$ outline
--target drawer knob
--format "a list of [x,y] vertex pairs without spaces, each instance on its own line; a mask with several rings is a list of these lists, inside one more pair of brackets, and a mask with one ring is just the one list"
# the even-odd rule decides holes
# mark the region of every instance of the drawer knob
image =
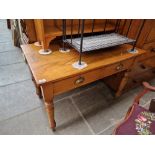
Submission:
[[137,83],[137,82],[134,78],[133,83]]
[[79,78],[76,80],[75,81],[76,86],[78,84],[79,84],[83,83],[85,79],[83,78],[85,77],[81,77]]
[[116,68],[117,72],[118,71],[123,69],[123,64],[119,64]]
[[142,64],[139,66],[143,69],[147,69],[146,68],[144,64]]
[[152,47],[151,52],[155,52],[155,48],[153,48]]

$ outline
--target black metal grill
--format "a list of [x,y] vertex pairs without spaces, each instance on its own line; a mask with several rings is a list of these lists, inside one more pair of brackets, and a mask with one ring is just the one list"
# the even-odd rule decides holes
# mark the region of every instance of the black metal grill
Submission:
[[[78,24],[77,37],[74,37],[73,39],[73,20],[71,20],[71,30],[70,39],[67,39],[66,36],[66,21],[64,18],[63,23],[63,47],[65,50],[65,43],[67,43],[74,48],[80,53],[79,60],[79,65],[81,65],[81,57],[83,52],[91,51],[101,49],[110,47],[115,46],[121,45],[127,43],[129,43],[133,45],[133,47],[130,51],[134,51],[138,39],[144,26],[145,20],[143,20],[138,33],[136,37],[136,39],[132,39],[128,38],[128,33],[129,35],[130,30],[133,20],[131,19],[125,35],[126,36],[119,34],[120,27],[122,20],[120,19],[116,20],[114,31],[114,32],[107,34],[106,33],[106,28],[108,21],[106,18],[104,25],[103,26],[103,34],[98,35],[94,34],[94,31],[95,21],[93,18],[92,23],[92,27],[91,36],[84,36],[85,19],[78,20]],[[124,20],[121,33],[123,33],[124,30],[127,22],[127,20]]]
[[112,33],[108,34],[96,35],[85,37],[83,37],[82,44],[81,46],[81,38],[74,38],[71,43],[71,40],[70,39],[66,39],[66,42],[74,48],[79,52],[84,52],[96,50],[106,48],[115,46],[120,45],[126,43],[131,43],[135,42],[135,40],[127,38],[127,37],[120,35],[116,33]]

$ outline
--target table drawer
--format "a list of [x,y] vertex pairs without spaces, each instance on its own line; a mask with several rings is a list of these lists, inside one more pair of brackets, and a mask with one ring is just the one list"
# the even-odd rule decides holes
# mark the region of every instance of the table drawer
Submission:
[[117,63],[114,64],[106,67],[104,71],[104,73],[105,71],[104,76],[109,76],[116,73],[126,70],[129,68],[130,68],[130,67],[132,64],[134,60],[135,59],[131,59],[127,60]]
[[155,53],[155,42],[150,42],[152,43],[148,43],[143,45],[143,49],[148,50],[151,52]]
[[132,64],[134,59],[129,59],[109,66],[102,68],[91,71],[81,74],[77,76],[72,77],[58,81],[53,84],[54,86],[54,93],[55,95],[69,90],[74,89],[83,85],[85,85],[89,83],[93,82],[100,79],[122,71],[128,69]]
[[142,61],[146,59],[151,58],[153,56],[155,56],[155,42],[150,43],[144,44],[143,49],[147,50],[148,52],[142,55],[138,58],[138,61]]
[[128,75],[133,78],[138,75],[143,73],[144,72],[148,71],[149,70],[153,68],[146,64],[148,63],[146,61],[142,62],[144,63],[140,62],[135,63],[131,70],[130,74]]
[[153,22],[152,28],[147,38],[147,42],[155,41],[155,22]]
[[134,85],[132,86],[136,85],[134,86],[141,84],[142,84],[142,82],[151,80],[152,79],[155,77],[155,69],[150,69],[152,70],[149,70],[140,74],[138,74],[135,76],[130,78],[130,80],[127,85]]
[[149,57],[151,58],[144,60],[146,61],[143,61],[144,66],[146,66],[150,68],[155,68],[155,56],[153,57]]
[[83,85],[85,85],[89,83],[93,82],[100,79],[101,77],[101,72],[104,72],[103,69],[96,69],[98,70],[94,70],[80,75],[73,77],[62,80],[54,83],[54,94],[58,94],[69,90],[74,89]]

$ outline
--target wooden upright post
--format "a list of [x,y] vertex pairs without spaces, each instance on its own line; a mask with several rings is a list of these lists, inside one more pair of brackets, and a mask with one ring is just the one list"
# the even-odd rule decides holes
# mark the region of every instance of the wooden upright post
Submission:
[[45,39],[45,35],[44,28],[43,19],[35,19],[34,21],[36,33],[37,39],[41,44],[43,49],[46,50],[48,49],[48,45],[46,43]]

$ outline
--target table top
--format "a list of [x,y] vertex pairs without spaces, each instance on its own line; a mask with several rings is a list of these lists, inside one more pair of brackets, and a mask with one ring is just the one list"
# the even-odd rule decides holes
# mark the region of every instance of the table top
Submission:
[[71,77],[78,75],[100,68],[125,60],[136,57],[147,52],[141,49],[138,49],[138,53],[132,54],[127,52],[127,50],[131,49],[133,47],[130,45],[125,44],[123,45],[111,48],[103,49],[98,51],[94,51],[82,54],[82,61],[85,61],[88,65],[87,67],[81,70],[76,69],[72,67],[72,64],[77,61],[78,61],[79,57],[79,53],[75,50],[73,49],[68,53],[60,53],[59,50],[60,47],[59,44],[52,45],[52,53],[48,55],[41,55],[37,52],[42,48],[38,47],[33,44],[29,44],[25,45],[21,45],[21,47],[25,56],[32,73],[35,80],[38,85],[40,84],[39,80],[45,79],[47,83],[48,82],[53,82],[61,80],[66,78]]

